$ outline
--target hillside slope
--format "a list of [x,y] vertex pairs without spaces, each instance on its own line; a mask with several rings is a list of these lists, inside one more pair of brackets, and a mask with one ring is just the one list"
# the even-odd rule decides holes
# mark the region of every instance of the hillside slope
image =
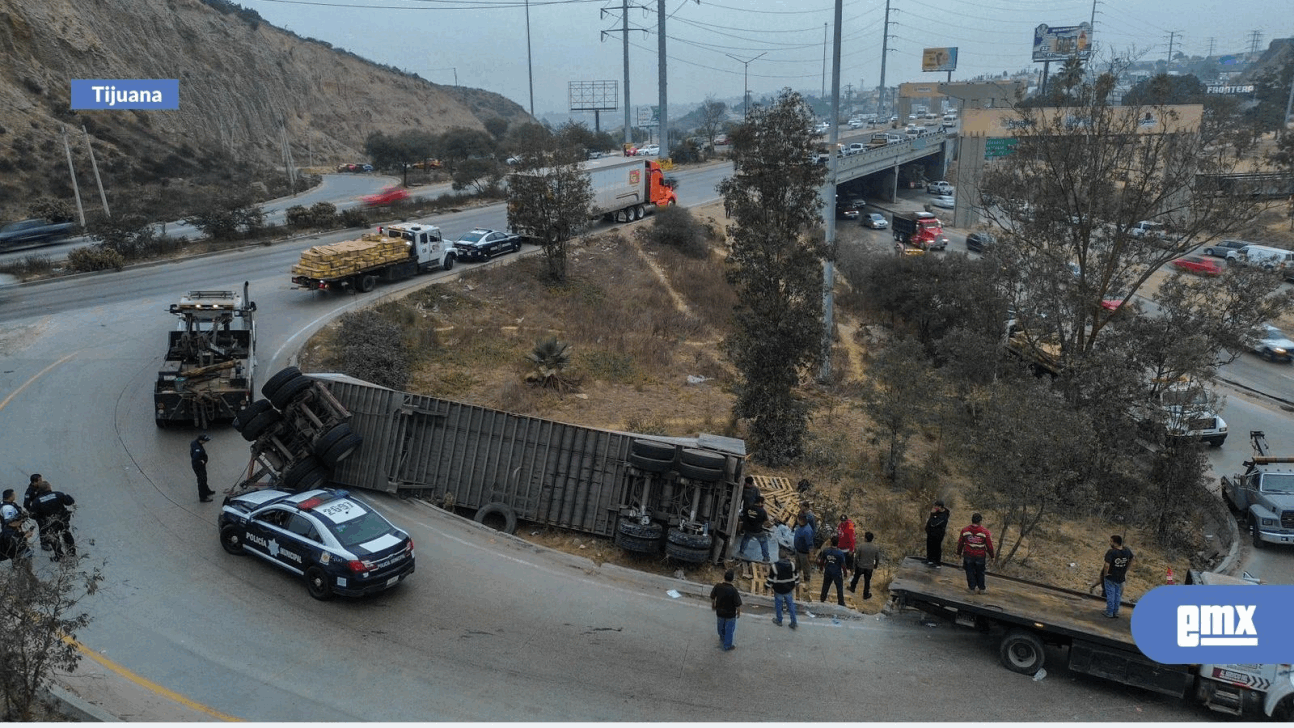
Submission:
[[[101,169],[117,182],[190,176],[223,158],[255,166],[280,164],[284,122],[297,165],[330,164],[360,159],[365,137],[373,131],[391,133],[414,127],[436,132],[457,126],[482,129],[484,120],[495,115],[513,121],[528,118],[521,106],[488,91],[439,86],[271,26],[254,13],[222,0],[41,0],[0,0],[0,54],[7,60],[0,68],[0,207],[12,212],[36,196],[70,197],[71,191],[61,137],[62,124],[78,132],[83,124],[90,133]],[[179,78],[182,97],[178,111],[69,111],[70,82],[74,78]],[[87,157],[76,164],[83,188],[89,182]],[[85,141],[77,139],[74,154],[84,155]]]

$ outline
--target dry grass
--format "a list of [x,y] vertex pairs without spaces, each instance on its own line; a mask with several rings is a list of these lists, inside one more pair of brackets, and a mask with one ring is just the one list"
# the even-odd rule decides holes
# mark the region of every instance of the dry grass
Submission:
[[[736,299],[723,274],[723,244],[718,240],[709,259],[695,260],[663,247],[637,243],[626,226],[606,235],[580,241],[572,250],[569,282],[558,287],[542,282],[543,260],[534,256],[466,272],[458,280],[423,289],[383,311],[411,329],[409,340],[422,342],[409,386],[414,391],[500,409],[608,429],[677,436],[706,432],[744,437],[744,428],[731,416],[734,371],[719,349]],[[815,404],[805,456],[795,468],[748,468],[748,472],[812,482],[809,498],[822,523],[834,524],[841,513],[851,514],[859,531],[873,530],[889,565],[909,554],[924,554],[924,523],[931,501],[941,496],[954,512],[946,555],[953,560],[951,541],[978,505],[968,499],[971,488],[943,452],[937,427],[917,436],[910,443],[908,477],[897,489],[881,476],[879,447],[871,441],[859,403],[859,387],[877,331],[842,313],[829,384],[819,385],[806,379],[801,392]],[[1124,529],[1110,520],[1048,520],[1022,547],[1008,573],[1085,590],[1097,574],[1109,535]],[[680,568],[669,560],[627,554],[603,539],[531,524],[518,530],[523,538],[605,562],[668,574]],[[537,338],[553,334],[572,344],[572,375],[582,383],[576,393],[562,395],[523,384],[527,355]],[[1149,534],[1127,533],[1139,562],[1130,577],[1129,596],[1135,598],[1162,580],[1170,558],[1150,545]],[[887,566],[874,577],[874,600],[853,603],[862,611],[875,612],[887,601],[886,588],[892,575]],[[306,348],[303,362],[319,361],[330,348],[331,327],[318,334]],[[704,582],[721,578],[710,566],[688,568],[689,577]],[[687,385],[688,374],[711,378],[698,385]],[[996,535],[1000,527],[986,511],[986,524]],[[718,206],[697,216],[723,214]]]

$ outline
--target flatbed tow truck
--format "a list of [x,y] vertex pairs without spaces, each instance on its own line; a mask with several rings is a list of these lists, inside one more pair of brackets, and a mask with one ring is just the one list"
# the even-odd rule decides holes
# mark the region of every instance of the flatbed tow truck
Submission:
[[[1131,632],[1131,612],[1135,604],[1124,601],[1122,614],[1117,620],[1103,617],[1104,598],[1092,594],[993,573],[986,576],[986,594],[969,594],[962,570],[948,563],[941,569],[930,568],[920,560],[909,556],[901,563],[889,588],[894,608],[913,608],[982,632],[1003,634],[998,650],[1002,665],[1013,672],[1032,676],[1044,667],[1046,643],[1067,648],[1069,670],[1201,703],[1212,710],[1235,715],[1256,716],[1262,714],[1286,721],[1294,717],[1294,682],[1290,665],[1165,665],[1147,658],[1137,647]],[[1207,573],[1191,580],[1206,584],[1253,582]]]

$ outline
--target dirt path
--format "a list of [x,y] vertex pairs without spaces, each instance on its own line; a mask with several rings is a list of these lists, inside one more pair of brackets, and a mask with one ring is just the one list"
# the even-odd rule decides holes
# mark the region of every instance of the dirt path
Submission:
[[624,235],[638,255],[658,279],[669,295],[677,311],[684,314],[691,315],[691,309],[685,300],[672,285],[666,273],[652,256],[643,250],[639,242],[632,234]]

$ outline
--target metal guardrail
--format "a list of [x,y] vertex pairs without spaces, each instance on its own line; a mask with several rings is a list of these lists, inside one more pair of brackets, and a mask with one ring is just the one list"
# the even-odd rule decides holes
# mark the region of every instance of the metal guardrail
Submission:
[[843,182],[877,172],[893,166],[940,153],[948,142],[947,136],[940,134],[927,134],[896,143],[889,144],[838,158],[837,164],[838,181]]

